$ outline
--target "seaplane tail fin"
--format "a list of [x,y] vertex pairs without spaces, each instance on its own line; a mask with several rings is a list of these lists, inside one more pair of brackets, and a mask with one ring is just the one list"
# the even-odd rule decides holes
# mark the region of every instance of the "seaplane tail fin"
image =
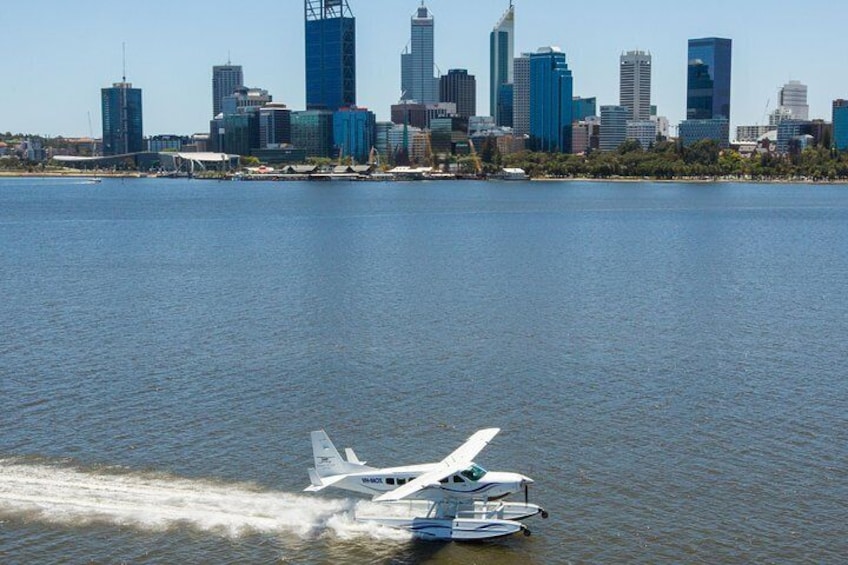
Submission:
[[351,449],[347,450],[348,461],[344,460],[324,430],[312,431],[311,436],[316,476],[326,484],[326,478],[341,475],[366,471],[372,469],[361,463]]

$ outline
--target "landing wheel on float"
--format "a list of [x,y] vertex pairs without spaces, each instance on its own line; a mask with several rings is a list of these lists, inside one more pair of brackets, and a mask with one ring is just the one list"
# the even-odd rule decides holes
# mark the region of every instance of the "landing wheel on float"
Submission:
[[540,514],[543,519],[547,519],[549,518],[549,514],[546,510],[542,509],[540,513]]
[[532,534],[529,528],[525,527],[523,529],[523,533],[525,537],[528,537],[532,535]]

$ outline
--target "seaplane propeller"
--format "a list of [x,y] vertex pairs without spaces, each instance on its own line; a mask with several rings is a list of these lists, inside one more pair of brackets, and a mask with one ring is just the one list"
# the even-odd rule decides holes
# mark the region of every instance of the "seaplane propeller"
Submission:
[[[529,482],[524,482],[524,501],[525,505],[529,505]],[[540,515],[543,519],[547,519],[549,516],[548,512],[542,508],[540,508]]]

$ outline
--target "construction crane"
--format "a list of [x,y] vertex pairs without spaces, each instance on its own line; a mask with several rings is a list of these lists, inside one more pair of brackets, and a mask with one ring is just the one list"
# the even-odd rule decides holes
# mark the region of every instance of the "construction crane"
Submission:
[[470,151],[475,167],[477,176],[482,176],[483,170],[481,161],[477,153],[473,140],[469,136],[468,140]]
[[96,142],[93,132],[91,118],[91,111],[87,112],[88,124],[89,132],[92,143],[91,152],[91,156],[94,157],[97,155]]
[[434,154],[432,149],[431,138],[431,132],[427,132],[425,135],[426,145],[426,158],[429,158],[430,163],[431,167],[436,168],[436,158]]
[[768,112],[770,105],[770,98],[766,101],[766,105],[764,109],[763,115],[761,123],[763,125],[768,123],[767,120]]

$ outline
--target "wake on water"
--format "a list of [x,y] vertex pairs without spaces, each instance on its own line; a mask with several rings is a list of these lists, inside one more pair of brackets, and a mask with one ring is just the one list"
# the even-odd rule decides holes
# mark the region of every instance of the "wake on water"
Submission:
[[185,526],[233,537],[254,533],[285,534],[309,539],[332,535],[345,540],[365,537],[374,539],[399,540],[410,539],[406,533],[370,524],[359,523],[354,518],[357,507],[370,503],[348,499],[326,499],[257,489],[247,484],[226,484],[210,481],[184,479],[156,474],[129,473],[117,471],[93,472],[58,466],[0,459],[0,517],[64,525],[73,527],[101,523],[148,530],[161,530]]

